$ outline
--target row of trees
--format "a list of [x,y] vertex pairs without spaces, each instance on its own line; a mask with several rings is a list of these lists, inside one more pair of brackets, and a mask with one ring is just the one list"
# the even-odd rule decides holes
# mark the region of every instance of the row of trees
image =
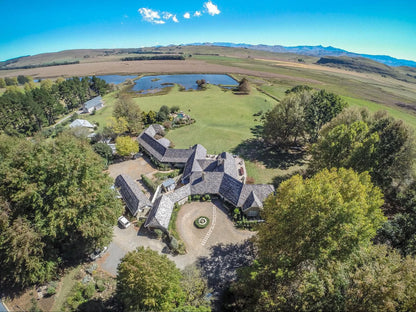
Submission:
[[55,277],[59,268],[68,263],[78,261],[90,252],[109,243],[112,238],[112,228],[122,211],[121,202],[117,200],[115,192],[110,188],[113,182],[103,171],[103,162],[93,150],[87,140],[78,139],[66,132],[54,139],[44,139],[37,137],[31,140],[21,139],[4,135],[0,136],[0,265],[2,269],[0,280],[0,286],[3,290],[22,287],[47,281]]
[[33,82],[33,78],[29,76],[26,76],[20,75],[16,77],[6,77],[4,78],[0,77],[0,88],[4,88],[8,86],[12,86],[23,85],[26,83]]
[[49,80],[43,80],[38,88],[32,81],[26,83],[23,90],[16,87],[9,87],[0,97],[0,131],[12,135],[32,135],[42,129],[42,127],[53,125],[59,116],[72,110],[79,107],[86,101],[94,96],[105,94],[108,90],[108,86],[105,81],[94,76],[93,78],[86,77],[82,78],[74,77],[70,79],[59,78],[55,83]]

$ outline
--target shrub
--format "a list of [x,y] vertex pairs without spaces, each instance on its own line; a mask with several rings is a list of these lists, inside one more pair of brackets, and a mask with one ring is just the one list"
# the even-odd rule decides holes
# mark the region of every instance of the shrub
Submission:
[[201,216],[196,219],[195,218],[194,224],[197,228],[202,229],[206,228],[208,226],[209,222],[209,218],[204,216]]
[[154,232],[157,236],[158,238],[162,238],[163,234],[163,231],[159,229],[155,229]]
[[97,280],[96,283],[96,287],[99,292],[103,292],[105,289],[105,285],[103,280]]
[[179,106],[173,106],[170,108],[170,112],[173,113],[175,113],[179,111],[180,110]]
[[157,187],[153,182],[153,181],[144,175],[142,173],[141,177],[143,182],[149,189],[152,193],[155,193],[157,189]]
[[89,283],[84,289],[83,292],[83,296],[85,299],[89,299],[94,295],[95,291],[95,285],[93,283]]

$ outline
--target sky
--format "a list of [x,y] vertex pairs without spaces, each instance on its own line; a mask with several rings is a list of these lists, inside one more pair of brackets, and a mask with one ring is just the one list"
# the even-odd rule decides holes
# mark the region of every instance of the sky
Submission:
[[135,48],[159,45],[180,44],[199,42],[225,42],[292,46],[305,45],[316,45],[331,46],[358,53],[385,55],[416,61],[416,1],[410,0],[384,1],[386,0],[315,1],[305,0],[289,1],[269,0],[263,1],[210,0],[178,1],[82,0],[60,1],[56,0],[18,1],[0,0],[0,61],[20,56],[71,49],[112,48]]

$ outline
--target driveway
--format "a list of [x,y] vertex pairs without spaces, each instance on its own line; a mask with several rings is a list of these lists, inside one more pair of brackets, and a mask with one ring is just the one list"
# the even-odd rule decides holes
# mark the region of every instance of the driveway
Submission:
[[141,246],[150,248],[160,253],[166,245],[158,239],[150,238],[143,233],[148,231],[142,230],[132,225],[126,229],[122,229],[117,226],[113,227],[113,239],[109,246],[107,251],[101,259],[97,260],[97,264],[105,271],[114,276],[117,274],[117,267],[121,260],[127,253],[136,249]]
[[[186,246],[187,254],[175,256],[167,255],[176,265],[179,269],[183,269],[188,265],[195,263],[202,258],[209,257],[212,253],[214,247],[220,245],[238,244],[242,243],[255,234],[253,232],[236,229],[222,206],[221,200],[210,202],[194,202],[183,205],[180,210],[176,221],[176,225],[178,232]],[[97,260],[97,262],[103,270],[114,276],[117,274],[117,267],[123,257],[130,251],[132,251],[141,246],[150,248],[162,254],[162,251],[166,245],[161,241],[150,236],[146,230],[132,226],[126,229],[121,229],[117,226],[114,227],[113,240],[109,246],[107,251],[101,259]],[[207,216],[210,220],[210,224],[204,229],[197,229],[193,223],[195,219],[200,216]]]
[[132,179],[136,180],[141,179],[141,174],[147,174],[153,172],[157,170],[149,164],[145,158],[140,157],[134,160],[129,160],[114,164],[110,165],[108,169],[109,175],[114,179],[121,174],[125,174],[129,175]]

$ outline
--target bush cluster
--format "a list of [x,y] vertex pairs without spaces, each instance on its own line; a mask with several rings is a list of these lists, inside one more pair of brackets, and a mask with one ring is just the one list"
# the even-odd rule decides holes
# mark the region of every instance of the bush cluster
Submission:
[[202,216],[201,216],[196,219],[195,218],[194,224],[197,228],[202,229],[206,228],[208,225],[210,221],[208,217]]

